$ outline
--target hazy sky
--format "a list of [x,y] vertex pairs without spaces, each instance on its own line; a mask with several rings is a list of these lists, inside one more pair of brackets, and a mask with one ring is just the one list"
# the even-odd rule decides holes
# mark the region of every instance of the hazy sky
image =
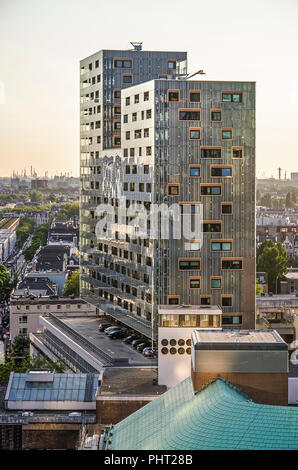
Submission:
[[39,174],[71,171],[73,175],[78,175],[79,159],[79,60],[101,49],[130,49],[130,41],[143,41],[145,50],[180,50],[189,52],[189,72],[202,68],[207,73],[204,78],[212,80],[257,80],[257,174],[277,175],[277,169],[280,165],[283,170],[298,172],[298,0],[151,0],[147,2],[140,0],[0,0],[0,176],[9,175],[13,169],[35,167]]

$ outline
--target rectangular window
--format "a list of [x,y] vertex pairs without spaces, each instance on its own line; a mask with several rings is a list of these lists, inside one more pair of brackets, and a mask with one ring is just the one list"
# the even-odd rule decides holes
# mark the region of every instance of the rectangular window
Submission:
[[193,109],[187,108],[189,109],[179,109],[179,120],[182,121],[200,121],[200,109]]
[[180,101],[180,91],[178,90],[168,90],[168,101],[173,102],[173,101],[176,102]]
[[192,177],[200,177],[200,165],[190,165],[189,168],[189,176]]
[[117,105],[115,105],[114,108],[114,114],[118,115],[116,114],[121,114],[121,106]]
[[221,306],[224,307],[232,307],[233,305],[233,298],[231,294],[223,294],[221,297]]
[[225,325],[237,325],[242,324],[242,316],[222,316],[222,324]]
[[209,295],[201,295],[200,298],[200,304],[203,305],[211,305],[211,296]]
[[221,205],[221,214],[226,215],[232,215],[233,213],[233,203],[229,202],[222,202]]
[[135,183],[131,182],[130,185],[130,190],[132,193],[135,189]]
[[241,270],[242,268],[242,258],[222,258],[221,261],[221,269],[226,270]]
[[199,128],[190,128],[189,131],[189,136],[191,140],[200,140],[201,136],[200,131],[201,133],[201,129]]
[[132,82],[132,75],[130,74],[127,74],[123,75],[123,83],[126,84],[131,84]]
[[211,241],[211,251],[218,251],[231,252],[233,248],[232,244],[232,240],[228,239],[214,239],[212,240]]
[[199,277],[190,277],[189,280],[189,288],[192,289],[200,289],[201,285],[201,278]]
[[200,270],[200,258],[179,258],[178,263],[179,261],[179,270]]
[[130,156],[133,157],[134,157],[135,153],[135,149],[134,148],[130,148]]
[[137,112],[133,112],[135,113],[132,113],[132,122],[138,121],[137,120]]
[[176,68],[176,60],[168,60],[168,63],[167,68],[170,70],[175,70]]
[[222,222],[220,221],[203,221],[203,232],[206,233],[221,233],[222,231]]
[[132,59],[114,59],[114,68],[132,68]]
[[142,136],[142,132],[140,128],[139,130],[135,130],[134,133],[135,140],[136,139],[141,138]]
[[177,296],[172,295],[168,296],[168,304],[171,305],[179,305],[180,301],[180,297],[178,296]]
[[121,97],[121,90],[119,89],[114,89],[114,99],[120,99]]
[[125,135],[126,139],[126,140],[130,140],[130,131],[126,131]]
[[232,166],[230,165],[211,165],[211,177],[231,177],[232,175]]
[[222,287],[222,278],[218,276],[212,276],[211,279],[211,289],[221,289]]
[[243,148],[241,147],[232,147],[232,158],[238,159],[242,159],[243,157]]
[[120,146],[121,144],[121,137],[119,136],[114,136],[114,145],[116,146]]
[[144,129],[144,138],[150,137],[149,136],[149,128],[145,128],[147,129]]
[[201,193],[202,196],[210,196],[214,195],[216,196],[220,196],[222,191],[222,186],[220,185],[214,185],[206,183],[207,184],[202,184],[200,185]]
[[144,93],[144,101],[149,101],[149,91],[145,92]]
[[146,148],[146,156],[151,156],[152,154],[152,148],[153,147],[149,146],[147,147]]
[[135,95],[134,96],[134,103],[137,104],[139,103],[139,94]]
[[189,251],[200,251],[200,241],[198,240],[190,240],[190,242],[185,244],[185,249]]
[[221,158],[221,147],[201,147],[201,158]]
[[223,128],[222,131],[222,140],[232,140],[233,136],[232,129],[230,128]]
[[226,91],[222,92],[222,102],[226,102],[241,103],[242,101],[242,92],[224,92]]
[[127,114],[123,116],[123,121],[124,123],[128,123],[128,115]]
[[152,113],[150,108],[149,110],[146,110],[146,119],[150,119],[152,117]]
[[149,165],[144,165],[143,171],[144,169],[144,174],[149,174]]
[[114,121],[114,129],[116,129],[114,130],[121,129],[121,122],[117,120],[118,121]]
[[159,74],[158,77],[158,79],[163,80],[167,80],[168,79],[168,75]]
[[180,187],[179,184],[168,184],[168,195],[175,196],[179,195],[180,191]]
[[192,90],[194,91],[190,91],[190,93],[189,98],[190,102],[199,102],[200,104],[201,99],[201,95],[200,91],[196,90]]
[[130,105],[130,97],[126,97],[125,102],[126,105]]
[[221,109],[211,109],[211,110],[210,114],[211,112],[210,120],[215,122],[220,122],[222,120]]

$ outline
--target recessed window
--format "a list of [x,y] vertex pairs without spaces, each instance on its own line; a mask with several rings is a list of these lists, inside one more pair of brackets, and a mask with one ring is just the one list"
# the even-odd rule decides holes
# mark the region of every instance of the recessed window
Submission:
[[221,266],[223,270],[241,270],[242,268],[242,258],[222,258],[221,261]]
[[179,195],[180,191],[180,189],[179,184],[168,184],[168,195],[175,196]]
[[152,148],[153,147],[149,146],[147,147],[146,148],[146,156],[151,156],[152,154]]
[[243,148],[239,147],[232,147],[232,158],[241,159],[243,158]]
[[221,289],[222,285],[222,278],[220,277],[211,277],[211,289]]
[[201,100],[201,95],[200,91],[190,91],[190,102],[200,102]]
[[177,69],[176,68],[176,60],[168,60],[168,69],[173,70]]
[[121,144],[121,137],[119,136],[114,136],[114,145],[116,146],[120,146]]
[[152,113],[151,109],[147,110],[146,111],[146,119],[150,119],[152,117]]
[[168,304],[171,305],[178,305],[180,301],[180,300],[179,296],[168,296]]
[[233,303],[232,301],[233,299],[232,300],[232,295],[222,295],[221,298],[221,306],[224,307],[232,307]]
[[116,89],[115,91],[114,89],[114,98],[116,99],[120,99],[121,97],[121,91],[120,89]]
[[218,147],[208,148],[201,147],[201,158],[221,158],[221,148]]
[[180,97],[179,98],[180,93],[179,90],[169,90],[168,93],[168,101],[173,102],[173,101],[175,102],[179,101]]
[[179,259],[179,270],[200,270],[200,258],[182,258],[184,259]]
[[135,130],[134,133],[135,140],[136,139],[141,138],[142,136],[142,132],[140,128],[139,130]]
[[200,251],[200,241],[197,241],[193,240],[195,241],[190,241],[190,242],[186,244],[186,249],[189,251]]
[[201,283],[201,278],[199,277],[191,277],[189,280],[189,288],[192,289],[200,289]]
[[192,177],[200,177],[200,165],[191,165],[189,169],[189,176]]
[[149,174],[149,165],[144,165],[143,170],[144,170],[144,174]]
[[145,92],[144,93],[144,101],[149,101],[149,91]]
[[222,139],[225,140],[232,140],[232,129],[222,129]]
[[117,129],[121,129],[121,122],[119,121],[114,121],[114,129],[116,130]]
[[214,185],[202,184],[200,185],[201,191],[201,195],[206,196],[210,196],[214,195],[219,196],[221,195],[221,189],[222,189],[221,185]]
[[232,175],[232,166],[224,166],[220,165],[216,166],[212,165],[211,168],[211,177],[231,177]]
[[203,232],[206,233],[220,233],[222,230],[222,223],[221,221],[215,222],[210,222],[204,221],[203,224]]
[[211,121],[216,121],[214,122],[218,121],[217,122],[222,120],[221,111],[220,109],[213,109],[215,110],[211,110]]
[[132,113],[132,122],[138,121],[137,120],[137,112],[133,112],[135,113]]
[[134,96],[134,102],[135,104],[139,103],[139,94],[135,95]]
[[145,128],[144,131],[144,138],[150,137],[149,136],[149,128]]
[[182,121],[200,121],[200,110],[198,109],[179,109],[179,120]]
[[117,106],[114,106],[114,114],[121,114],[121,107],[119,105],[115,105]]
[[201,137],[200,132],[201,132],[200,128],[190,128],[189,131],[190,139],[193,140],[199,140]]
[[242,92],[222,92],[222,102],[226,102],[241,103],[242,101]]
[[200,300],[201,305],[211,305],[211,296],[202,296],[201,295]]
[[123,83],[127,84],[131,84],[132,82],[132,75],[130,74],[125,74],[127,75],[123,75]]
[[225,325],[237,325],[242,324],[242,316],[222,316],[222,324]]
[[229,202],[228,203],[224,202],[222,202],[221,205],[221,214],[228,215],[232,215],[233,211],[233,204]]
[[115,59],[114,62],[114,67],[117,68],[132,68],[132,60],[130,59]]
[[126,139],[126,140],[130,140],[130,131],[126,131],[125,135]]
[[125,99],[125,103],[126,105],[130,105],[130,97],[126,97]]
[[232,241],[226,240],[212,240],[211,243],[211,251],[225,251],[229,252],[232,251]]

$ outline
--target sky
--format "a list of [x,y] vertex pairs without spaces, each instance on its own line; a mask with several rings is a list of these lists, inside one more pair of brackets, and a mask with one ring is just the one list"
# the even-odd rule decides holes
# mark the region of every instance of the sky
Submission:
[[272,176],[277,177],[279,165],[289,177],[291,171],[298,170],[298,0],[187,0],[152,0],[148,2],[136,0],[0,0],[0,176],[9,176],[15,170],[35,168],[38,174],[43,175],[47,170],[50,175],[68,172],[75,176],[79,175],[79,60],[101,49],[130,49],[130,41],[143,41],[144,50],[174,50],[188,51],[189,73],[203,68],[207,80],[244,80],[257,82],[257,111],[256,115],[257,131],[257,173],[259,177]]

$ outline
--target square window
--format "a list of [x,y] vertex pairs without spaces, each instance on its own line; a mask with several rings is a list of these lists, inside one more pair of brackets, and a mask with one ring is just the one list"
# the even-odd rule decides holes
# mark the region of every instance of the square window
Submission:
[[123,75],[123,83],[127,84],[131,84],[132,82],[132,75]]
[[214,289],[221,289],[221,278],[211,278],[211,288]]
[[232,305],[232,296],[223,296],[221,299],[221,303],[222,307],[231,307]]
[[126,105],[130,105],[130,97],[126,97],[125,102]]
[[232,130],[230,129],[223,129],[222,132],[222,139],[225,140],[231,140],[232,138]]
[[168,63],[168,69],[173,70],[177,69],[176,68],[176,60],[169,60]]
[[179,101],[179,90],[169,90],[168,93],[168,101],[175,102]]
[[190,91],[190,102],[200,102],[201,100],[201,95],[200,91]]
[[213,110],[215,111],[211,111],[211,121],[221,121],[221,111],[219,110],[217,111]]
[[232,203],[222,203],[221,206],[221,212],[222,214],[231,215],[232,213],[233,206]]
[[232,151],[232,158],[236,158],[240,159],[243,158],[243,149],[241,148],[233,148]]
[[180,190],[179,192],[180,187],[179,189],[179,184],[168,184],[168,194],[171,195],[175,195],[173,196],[179,195]]
[[200,177],[200,166],[191,166],[190,169],[190,177]]
[[190,278],[189,283],[189,288],[192,289],[200,289],[200,278]]
[[190,139],[193,140],[199,140],[200,138],[200,129],[190,129]]

